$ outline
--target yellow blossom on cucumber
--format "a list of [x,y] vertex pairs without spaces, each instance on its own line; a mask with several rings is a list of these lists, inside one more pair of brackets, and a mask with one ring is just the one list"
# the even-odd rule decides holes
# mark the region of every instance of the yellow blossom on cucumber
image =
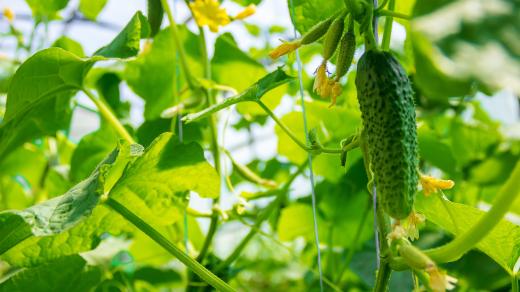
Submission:
[[424,194],[426,195],[430,195],[431,193],[435,193],[439,190],[451,189],[454,185],[454,182],[451,180],[444,180],[435,178],[430,176],[422,175],[420,177],[420,182],[422,186]]
[[220,7],[220,3],[216,0],[196,0],[190,3],[189,5],[198,26],[203,26],[207,25],[212,32],[218,32],[219,26],[223,26],[230,23],[230,19],[225,9]]
[[323,62],[318,68],[316,73],[316,77],[314,82],[313,89],[316,93],[322,97],[329,97],[330,95],[331,89],[329,85],[329,81],[327,77],[327,71],[326,62]]
[[429,267],[427,267],[426,270],[430,278],[430,285],[431,289],[435,292],[445,292],[446,290],[450,290],[454,289],[456,284],[458,280],[456,278],[449,276],[446,272],[441,270],[435,265]]
[[336,103],[337,97],[340,96],[342,91],[341,84],[337,81],[330,79],[329,81],[329,85],[331,88],[331,103],[329,106],[329,108],[335,105]]
[[4,7],[3,13],[4,17],[8,20],[9,23],[12,23],[14,20],[15,15],[12,9],[8,7],[6,7],[5,9]]
[[412,211],[407,219],[403,222],[403,226],[406,232],[407,237],[411,240],[414,240],[419,238],[419,226],[421,226],[425,221],[425,217],[423,214],[417,213],[414,211]]
[[300,41],[296,40],[297,41],[284,42],[269,53],[270,58],[275,59],[292,52],[299,48],[301,44],[300,45]]
[[240,19],[240,20],[248,17],[252,15],[256,12],[256,5],[252,4],[250,4],[242,11],[235,16],[234,19]]
[[394,240],[397,240],[406,237],[406,230],[400,224],[396,224],[393,226],[393,230],[387,235],[387,240],[390,242]]

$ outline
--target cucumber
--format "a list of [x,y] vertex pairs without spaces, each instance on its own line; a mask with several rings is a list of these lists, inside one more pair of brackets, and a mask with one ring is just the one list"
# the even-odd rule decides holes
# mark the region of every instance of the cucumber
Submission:
[[162,5],[160,0],[148,0],[147,2],[148,14],[148,20],[150,24],[151,31],[150,36],[152,37],[156,35],[160,29],[164,16],[164,9]]
[[347,73],[352,63],[356,47],[356,42],[354,30],[354,21],[352,16],[349,21],[349,28],[345,32],[343,36],[340,41],[338,55],[336,65],[336,81],[338,80]]
[[341,37],[343,35],[344,23],[345,14],[341,14],[335,18],[330,26],[327,31],[324,39],[323,48],[323,56],[324,60],[329,60],[332,56],[336,50]]
[[374,179],[377,189],[378,201],[386,213],[396,219],[404,219],[411,213],[418,184],[418,148],[415,109],[411,84],[403,68],[399,63],[390,53],[373,50],[368,50],[360,59],[358,63],[356,80],[357,94],[361,112],[370,165],[374,175]]

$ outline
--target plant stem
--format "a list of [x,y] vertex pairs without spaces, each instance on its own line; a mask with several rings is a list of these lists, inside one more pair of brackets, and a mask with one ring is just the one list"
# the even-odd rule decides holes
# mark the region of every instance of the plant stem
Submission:
[[388,0],[383,0],[381,4],[377,7],[376,12],[381,10],[384,9],[384,8],[388,2]]
[[95,96],[92,92],[85,88],[80,89],[85,93],[96,106],[100,114],[114,129],[119,135],[119,136],[131,144],[135,144],[136,142],[120,122],[114,114],[109,107],[102,99]]
[[188,123],[208,117],[213,114],[219,111],[229,107],[235,104],[246,101],[250,101],[248,98],[250,94],[244,93],[240,93],[240,94],[227,98],[223,101],[206,108],[204,110],[194,113],[189,114],[183,117],[183,122]]
[[374,289],[375,292],[386,292],[388,284],[392,270],[391,270],[389,265],[387,261],[382,261],[379,269],[377,272],[376,283]]
[[512,285],[511,283],[512,288],[512,292],[519,292],[519,286],[518,279],[518,275],[516,273],[511,276]]
[[200,262],[205,258],[212,242],[212,240],[216,232],[218,223],[218,218],[219,216],[217,212],[213,212],[210,218],[210,225],[205,240],[201,249],[196,259]]
[[[209,118],[209,122],[211,137],[211,150],[212,152],[216,170],[219,176],[221,175],[221,165],[220,152],[218,142],[218,138],[217,119],[215,115],[211,115]],[[201,250],[197,258],[201,262],[203,261],[210,247],[217,229],[219,216],[214,210],[210,222],[210,226]],[[210,63],[209,63],[205,36],[203,28],[199,27],[199,42],[204,61],[204,77],[209,80],[211,79],[211,74]],[[204,91],[206,95],[208,104],[211,107],[216,104],[216,100],[210,89],[205,89]],[[218,204],[219,198],[213,200],[213,204]]]
[[[257,102],[260,106],[275,122],[299,147],[306,151],[311,151],[314,150],[310,147],[306,146],[304,142],[300,141],[296,136],[275,114],[261,101],[257,101]],[[337,153],[341,153],[341,151]]]
[[493,229],[500,221],[507,212],[517,198],[520,193],[520,162],[517,162],[515,168],[504,186],[500,190],[491,209],[481,217],[477,223],[464,233],[458,236],[452,241],[443,246],[425,251],[428,256],[438,263],[450,262],[458,259],[464,254],[471,249]]
[[121,204],[112,198],[109,198],[104,202],[115,211],[121,215],[156,242],[187,266],[191,270],[199,276],[199,277],[219,291],[235,291],[234,289],[199,263],[190,257],[167,239],[159,232]]
[[304,170],[308,163],[306,162],[299,166],[298,170],[290,177],[282,188],[276,198],[264,209],[262,213],[258,215],[257,220],[248,233],[237,246],[233,252],[222,262],[216,267],[215,272],[217,273],[226,267],[232,264],[240,255],[242,251],[258,231],[260,228],[262,223],[268,218],[272,211],[276,209],[279,205],[285,198],[290,186],[296,177]]
[[186,55],[184,51],[184,47],[182,45],[180,41],[179,34],[177,29],[177,25],[175,21],[171,10],[167,0],[161,0],[161,3],[167,15],[170,24],[170,28],[176,49],[178,50],[180,60],[184,75],[185,75],[186,81],[191,90],[196,88],[195,84],[187,63]]
[[379,16],[388,16],[402,19],[409,20],[411,19],[411,16],[396,12],[390,10],[386,10],[384,9],[377,12],[378,17]]
[[447,199],[444,198],[444,194],[441,189],[440,193],[436,196],[441,202],[444,208],[448,214],[452,223],[455,228],[455,232],[459,234],[460,230],[454,215],[450,208],[448,206]]
[[[389,50],[392,30],[393,18],[392,16],[387,16],[385,22],[384,30],[383,35],[381,47],[382,47],[382,50]],[[393,11],[395,7],[395,0],[390,0],[388,4],[388,10]]]

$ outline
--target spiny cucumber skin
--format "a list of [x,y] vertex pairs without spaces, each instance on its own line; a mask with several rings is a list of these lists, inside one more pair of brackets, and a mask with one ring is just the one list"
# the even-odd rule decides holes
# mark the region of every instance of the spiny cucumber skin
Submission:
[[368,152],[377,190],[378,201],[387,214],[396,219],[404,219],[411,213],[418,182],[418,148],[415,109],[411,84],[403,68],[399,63],[390,53],[370,50],[361,57],[358,63],[356,81],[358,99],[362,116],[364,130],[366,134]]
[[356,47],[355,36],[354,31],[348,30],[343,36],[341,40],[339,45],[339,49],[336,66],[336,78],[340,78],[346,74],[351,66],[355,51]]
[[332,16],[331,18],[322,21],[315,25],[305,34],[303,36],[301,40],[301,45],[305,45],[313,43],[321,38],[327,31],[331,24],[333,20]]
[[335,52],[341,37],[343,33],[344,25],[344,16],[343,14],[334,19],[334,20],[328,29],[327,33],[326,33],[323,45],[324,47],[323,52],[323,56],[324,60],[329,60]]

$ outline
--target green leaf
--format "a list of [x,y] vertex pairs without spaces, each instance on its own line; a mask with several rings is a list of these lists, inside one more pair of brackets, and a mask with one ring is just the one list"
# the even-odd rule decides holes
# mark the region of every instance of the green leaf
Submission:
[[450,129],[451,141],[453,154],[461,167],[474,160],[480,160],[485,158],[488,156],[487,149],[497,143],[501,140],[499,131],[482,123],[476,123],[468,124],[459,119],[454,119]]
[[[430,196],[418,195],[415,206],[417,210],[425,215],[427,219],[452,234],[457,235],[461,234],[470,228],[482,217],[485,212],[481,210],[462,204],[446,201],[445,200],[449,213],[437,196]],[[505,219],[503,219],[485,238],[478,243],[476,247],[489,256],[505,269],[508,273],[512,274],[513,268],[520,255],[520,226],[516,225]],[[451,212],[456,221],[452,221],[449,212]]]
[[82,86],[83,78],[98,58],[84,60],[60,48],[50,48],[41,51],[32,56],[21,65],[12,79],[7,98],[7,107],[3,122],[0,126],[0,157],[4,158],[10,152],[25,142],[41,136],[54,134],[57,130],[67,128],[71,112],[69,104],[70,97]]
[[25,192],[22,186],[12,178],[8,176],[0,176],[0,210],[13,209],[23,209],[29,206],[33,202]]
[[57,12],[61,10],[67,6],[69,0],[25,0],[31,9],[34,17],[38,19],[53,19],[57,17]]
[[[330,0],[326,1],[316,0],[293,0],[292,2],[288,1],[290,15],[293,23],[302,35],[314,25],[320,21],[325,19],[336,13],[341,9],[346,8],[342,0]],[[291,2],[294,6],[294,12],[291,8]]]
[[[302,236],[308,239],[313,239],[313,222],[312,209],[310,205],[304,204],[293,204],[288,207],[283,209],[280,216],[277,229],[279,238],[283,241],[290,241],[300,236]],[[323,221],[318,221],[318,225],[323,226]]]
[[[340,141],[356,132],[361,123],[359,111],[340,107],[329,108],[327,102],[317,101],[315,100],[311,102],[306,102],[308,128],[317,130],[319,140],[326,146],[332,148],[339,148]],[[278,140],[278,153],[293,162],[297,164],[303,163],[307,158],[307,152],[299,147],[283,130],[276,125],[275,130]],[[341,175],[343,171],[340,162],[339,155],[322,154],[313,159],[313,163],[316,174],[321,175],[332,181],[336,181]],[[282,117],[281,121],[291,129],[293,133],[300,137],[300,141],[305,141],[302,113],[298,111],[294,111]]]
[[98,204],[99,198],[103,193],[103,187],[100,180],[101,172],[105,165],[113,163],[118,151],[114,151],[102,162],[89,178],[76,185],[65,194],[37,205],[32,206],[22,211],[6,211],[0,213],[0,221],[5,222],[0,231],[0,255],[31,235],[39,237],[53,235],[61,233],[71,228],[79,222],[83,220],[91,214],[94,207]]
[[118,140],[115,132],[110,126],[103,126],[99,129],[83,137],[79,143],[72,156],[69,175],[72,182],[77,182],[87,177],[97,165],[107,154],[111,152],[117,144]]
[[41,182],[43,171],[47,164],[47,160],[43,151],[35,147],[27,145],[22,146],[24,147],[20,147],[15,150],[8,156],[4,159],[0,161],[0,176],[6,176],[12,178],[19,177],[23,178],[24,182],[28,184],[28,187],[36,187]]
[[427,40],[421,33],[412,33],[410,37],[412,38],[413,51],[415,66],[415,73],[413,76],[413,81],[420,89],[425,96],[434,101],[442,103],[447,103],[447,98],[452,97],[463,96],[470,93],[472,82],[463,78],[456,74],[449,74],[448,70],[439,66],[439,59],[444,58]]
[[420,87],[434,98],[454,96],[462,96],[474,93],[476,89],[489,93],[507,88],[517,95],[520,93],[520,75],[518,70],[520,63],[518,56],[518,39],[514,35],[518,35],[518,15],[520,11],[520,5],[514,1],[491,1],[480,7],[479,15],[470,17],[467,11],[473,11],[474,7],[481,4],[480,0],[456,1],[439,1],[417,0],[414,9],[414,18],[411,23],[414,51]]
[[70,255],[72,256],[63,257],[37,267],[24,269],[16,273],[5,281],[0,284],[0,291],[32,291],[36,292],[59,291],[91,291],[98,284],[101,279],[103,274],[101,269],[87,266],[85,261],[80,255]]
[[79,9],[80,12],[87,18],[91,20],[96,20],[97,17],[104,7],[108,1],[109,0],[80,0]]
[[58,47],[68,51],[74,54],[79,57],[85,57],[85,54],[82,45],[76,41],[66,36],[61,36],[61,37],[55,40],[51,47]]
[[148,0],[147,3],[147,8],[148,14],[147,14],[151,29],[151,31],[150,36],[153,37],[157,34],[160,29],[162,23],[164,18],[164,9],[162,6],[161,0]]
[[[230,33],[221,35],[216,41],[215,46],[215,52],[211,62],[212,66],[212,75],[217,83],[235,88],[239,93],[250,87],[256,81],[264,76],[267,72],[264,66],[238,48],[236,43]],[[275,108],[279,103],[282,96],[286,91],[285,87],[281,86],[262,97],[262,101],[271,108]],[[237,110],[244,115],[263,115],[267,114],[261,108],[254,104],[248,103],[237,104]]]
[[[159,118],[163,110],[174,105],[175,95],[185,87],[185,81],[180,68],[174,64],[178,64],[178,59],[170,28],[167,28],[160,31],[154,38],[151,48],[145,50],[134,60],[127,63],[123,76],[126,80],[130,88],[146,102],[144,115],[146,120],[153,120]],[[197,36],[192,33],[184,26],[179,26],[178,29],[180,41],[184,46],[188,63],[193,76],[202,76],[201,54]]]
[[429,163],[447,173],[452,174],[456,173],[457,169],[457,162],[453,154],[450,144],[447,142],[442,140],[433,130],[429,128],[427,124],[424,124],[418,127],[418,137],[420,153],[421,158],[425,160]]
[[219,197],[220,187],[220,181],[216,171],[205,159],[201,148],[197,143],[181,144],[177,142],[178,138],[173,136],[169,133],[163,133],[146,149],[146,153],[129,165],[121,178],[114,187],[111,193],[111,197],[117,200],[139,216],[151,224],[164,225],[170,224],[183,217],[180,209],[186,205],[186,196],[189,191],[197,192],[201,197],[214,198]]
[[123,144],[118,150],[114,150],[97,168],[89,178],[79,183],[65,194],[22,211],[8,211],[0,213],[0,250],[1,258],[13,266],[17,267],[32,266],[65,256],[93,249],[99,244],[101,236],[107,232],[116,234],[124,230],[131,230],[128,223],[121,217],[102,205],[98,205],[100,196],[109,192],[114,184],[120,177],[127,164],[142,153],[142,147],[136,144],[132,145]]
[[[367,179],[364,175],[364,167],[362,159],[358,159],[354,168],[337,183],[332,183],[325,181],[319,183],[316,187],[316,192],[318,203],[317,207],[319,232],[320,240],[327,244],[331,243],[336,246],[351,247],[355,239],[354,237],[364,216],[367,216],[362,228],[361,232],[356,240],[357,246],[360,246],[373,235],[371,227],[373,223],[371,214],[367,213],[369,205],[368,195],[365,191]],[[278,234],[281,240],[286,241],[290,241],[302,235],[306,240],[310,241],[314,240],[313,219],[312,208],[310,204],[310,200],[306,200],[306,204],[300,203],[293,204],[282,210],[278,225]]]
[[127,25],[123,29],[112,41],[112,42],[96,51],[95,55],[116,58],[127,58],[136,56],[140,48],[140,40],[147,37],[150,32],[150,26],[144,15],[139,10],[131,19]]

